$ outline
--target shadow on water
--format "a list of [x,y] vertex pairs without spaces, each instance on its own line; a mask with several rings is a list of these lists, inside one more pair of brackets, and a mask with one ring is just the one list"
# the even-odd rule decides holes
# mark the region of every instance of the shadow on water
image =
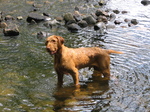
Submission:
[[107,95],[106,97],[104,94],[104,93],[108,92],[109,88],[109,86],[108,81],[96,81],[93,80],[89,81],[85,84],[80,86],[82,87],[78,88],[77,88],[70,86],[65,87],[57,90],[54,94],[54,98],[56,99],[54,105],[54,110],[57,111],[84,111],[82,110],[86,109],[86,111],[90,111],[94,108],[97,101],[101,100],[105,100],[110,99],[111,96]]
[[[140,21],[138,25],[131,27],[123,28],[124,25],[119,25],[114,29],[107,30],[107,35],[101,36],[91,28],[86,28],[77,33],[70,33],[63,28],[55,29],[49,29],[40,24],[36,24],[32,25],[28,24],[23,19],[20,25],[20,35],[14,38],[3,36],[1,28],[0,31],[0,111],[5,112],[42,112],[65,111],[76,112],[80,111],[89,112],[150,112],[150,37],[150,24],[149,7],[141,5],[139,1],[131,0],[128,1],[124,0],[110,0],[105,8],[124,10],[131,12],[124,15],[122,14],[118,15],[118,18],[136,18]],[[74,87],[70,76],[65,76],[63,88],[57,89],[56,85],[57,81],[57,77],[53,67],[53,58],[45,51],[44,38],[40,40],[36,38],[36,34],[40,31],[50,32],[48,33],[60,35],[65,38],[65,45],[71,47],[87,47],[96,46],[108,49],[111,49],[124,52],[124,54],[115,54],[111,55],[111,80],[107,82],[103,81],[97,81],[90,78],[93,71],[86,68],[79,71],[81,88],[79,89]],[[42,1],[38,0],[24,0],[20,1],[16,0],[13,1],[9,0],[0,0],[0,11],[5,12],[4,15],[12,15],[15,17],[21,15],[25,18],[32,9],[32,5],[34,2],[38,4],[49,3],[39,11],[50,12],[54,16],[73,10],[71,7],[78,6],[79,2],[76,0],[53,0],[49,1],[45,0]],[[85,10],[82,12],[88,14],[91,10],[95,10],[95,5],[90,0],[89,4],[84,0],[80,0],[83,9],[89,8]]]

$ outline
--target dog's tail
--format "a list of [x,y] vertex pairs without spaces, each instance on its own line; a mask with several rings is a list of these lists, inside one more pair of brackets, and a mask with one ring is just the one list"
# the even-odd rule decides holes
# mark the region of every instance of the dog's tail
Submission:
[[109,54],[114,53],[119,54],[123,54],[123,52],[112,50],[107,50],[105,51]]

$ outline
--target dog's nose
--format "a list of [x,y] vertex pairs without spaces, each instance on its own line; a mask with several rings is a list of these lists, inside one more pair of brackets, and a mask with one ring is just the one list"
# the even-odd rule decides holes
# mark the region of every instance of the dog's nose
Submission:
[[47,46],[46,49],[47,51],[51,51],[50,50]]

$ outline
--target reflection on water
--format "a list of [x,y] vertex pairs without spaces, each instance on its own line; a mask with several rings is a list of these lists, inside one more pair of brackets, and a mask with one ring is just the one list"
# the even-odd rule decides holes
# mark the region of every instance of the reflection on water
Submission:
[[[55,100],[56,98],[54,105],[54,110],[57,111],[82,111],[86,108],[87,108],[86,111],[90,111],[94,108],[97,101],[102,100],[106,100],[111,98],[110,93],[107,93],[108,91],[109,89],[108,81],[89,81],[85,84],[87,85],[83,85],[79,88],[78,89],[74,87],[69,86],[67,87],[62,88],[55,92],[54,94]],[[103,94],[106,93],[108,94],[106,95]]]
[[[0,111],[5,112],[36,112],[69,111],[102,112],[106,111],[111,112],[150,112],[150,37],[150,24],[149,7],[141,5],[139,1],[132,0],[128,1],[124,0],[115,0],[117,1],[110,0],[106,6],[106,8],[125,10],[129,11],[130,13],[120,16],[124,18],[136,18],[139,20],[139,24],[135,26],[127,28],[123,28],[118,25],[117,28],[109,30],[105,36],[100,37],[92,28],[86,29],[76,34],[69,33],[63,29],[51,30],[44,27],[40,24],[36,25],[27,25],[24,19],[19,29],[21,33],[18,37],[4,37],[2,33],[2,29],[0,29]],[[124,52],[124,54],[117,54],[111,55],[111,80],[107,82],[91,79],[92,70],[84,69],[80,70],[80,80],[81,88],[75,88],[72,83],[72,78],[69,76],[65,76],[64,87],[60,89],[56,88],[57,79],[56,74],[53,68],[53,58],[45,51],[44,40],[38,40],[36,37],[36,32],[43,31],[49,32],[52,34],[58,34],[66,38],[66,45],[71,47],[98,46],[103,48],[112,49]],[[15,0],[13,2],[9,0],[0,0],[0,10],[15,16],[21,15],[26,16],[31,10],[31,3],[34,1],[25,0],[21,1]],[[41,11],[48,11],[54,15],[58,15],[63,12],[66,12],[70,7],[64,8],[67,4],[71,4],[71,7],[75,4],[78,5],[79,2],[67,0],[51,0],[49,5],[41,9]],[[36,3],[44,3],[46,0],[41,1],[37,0]],[[81,0],[80,3],[87,6],[86,2]],[[88,10],[93,10],[91,4]],[[131,10],[127,7],[131,6]],[[57,10],[61,8],[60,12]],[[6,10],[6,4],[8,8]]]

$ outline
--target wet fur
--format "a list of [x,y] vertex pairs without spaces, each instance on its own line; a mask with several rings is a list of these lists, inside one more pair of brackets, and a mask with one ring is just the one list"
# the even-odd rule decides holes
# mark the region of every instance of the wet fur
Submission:
[[64,45],[64,38],[60,37],[61,36],[52,35],[46,39],[46,48],[48,52],[52,55],[54,55],[54,67],[57,73],[58,77],[58,85],[61,86],[62,86],[63,82],[63,78],[64,74],[70,74],[73,78],[75,86],[79,84],[79,76],[78,69],[80,69],[86,67],[93,67],[95,71],[97,71],[102,74],[105,78],[109,80],[110,78],[110,58],[109,54],[114,53],[120,54],[123,52],[120,52],[112,50],[108,50],[102,49],[98,47],[78,48],[69,48]]

